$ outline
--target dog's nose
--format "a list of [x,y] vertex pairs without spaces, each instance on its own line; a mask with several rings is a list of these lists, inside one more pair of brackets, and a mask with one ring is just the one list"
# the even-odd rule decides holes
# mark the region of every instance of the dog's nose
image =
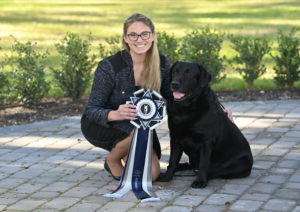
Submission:
[[172,89],[176,90],[180,88],[179,87],[180,83],[177,81],[172,81],[171,84]]

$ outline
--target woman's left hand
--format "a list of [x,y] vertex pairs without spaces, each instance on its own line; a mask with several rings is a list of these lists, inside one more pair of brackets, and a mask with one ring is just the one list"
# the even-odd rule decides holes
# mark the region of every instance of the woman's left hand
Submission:
[[224,112],[228,114],[227,115],[229,119],[233,124],[234,122],[232,115],[232,111],[229,109],[224,109]]

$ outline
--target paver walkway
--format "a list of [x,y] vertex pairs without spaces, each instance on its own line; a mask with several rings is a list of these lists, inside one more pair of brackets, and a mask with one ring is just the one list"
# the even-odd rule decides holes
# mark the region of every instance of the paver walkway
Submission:
[[[242,102],[235,102],[225,103],[226,107],[232,110],[236,123],[249,141],[254,157],[254,166],[251,176],[243,179],[227,180],[219,179],[211,180],[205,189],[195,189],[189,188],[193,178],[178,176],[168,183],[154,183],[153,187],[156,193],[162,200],[161,202],[143,203],[139,202],[131,191],[119,200],[113,200],[103,197],[103,194],[110,192],[117,187],[118,182],[112,179],[103,169],[104,160],[108,153],[89,144],[83,137],[80,130],[80,117],[74,117],[19,126],[0,128],[0,211],[105,211],[169,211],[173,212],[198,211],[210,212],[219,211],[285,211],[300,212],[300,100],[291,100],[289,101]],[[166,119],[163,124],[157,129],[162,148],[162,156],[161,163],[162,169],[166,169],[169,153],[169,138]],[[185,155],[183,161],[188,159]]]

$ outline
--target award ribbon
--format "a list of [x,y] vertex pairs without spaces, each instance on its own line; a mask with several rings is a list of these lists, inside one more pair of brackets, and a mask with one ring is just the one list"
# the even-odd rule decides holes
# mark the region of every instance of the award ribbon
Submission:
[[133,136],[130,145],[126,162],[118,188],[110,194],[105,194],[104,197],[116,198],[120,198],[129,191],[132,190],[137,198],[142,200],[142,202],[156,201],[160,201],[152,191],[152,160],[153,138],[153,129],[160,125],[163,118],[166,114],[166,108],[161,96],[161,95],[154,91],[141,89],[134,93],[134,96],[127,103],[136,105],[136,108],[138,112],[138,118],[130,122],[135,126]]

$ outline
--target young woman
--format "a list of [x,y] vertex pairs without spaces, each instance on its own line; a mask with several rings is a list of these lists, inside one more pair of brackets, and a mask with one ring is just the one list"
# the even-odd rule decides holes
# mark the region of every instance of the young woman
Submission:
[[[167,58],[163,55],[159,55],[156,42],[156,37],[155,28],[151,20],[147,17],[141,14],[134,14],[125,21],[123,27],[123,44],[124,50],[117,53],[99,62],[98,66],[95,73],[94,80],[90,96],[87,104],[82,115],[81,124],[82,133],[89,142],[110,152],[105,161],[104,167],[115,179],[119,180],[123,172],[122,158],[125,162],[133,132],[133,126],[129,121],[135,119],[137,112],[133,105],[126,104],[135,91],[142,88],[154,90],[161,94],[166,100],[172,96],[169,86],[168,75],[170,65]],[[160,173],[160,167],[159,160],[161,156],[161,149],[155,129],[153,135],[152,174],[152,181],[156,180]],[[228,114],[229,118],[232,118],[230,111],[225,110]]]
[[[123,169],[122,160],[126,158],[132,136],[133,125],[129,122],[137,117],[137,111],[133,105],[125,104],[130,98],[134,92],[142,87],[146,89],[154,90],[161,94],[164,98],[169,98],[170,94],[169,85],[167,78],[170,65],[166,57],[162,55],[159,55],[156,42],[155,28],[151,20],[142,14],[134,14],[125,21],[123,28],[123,38],[122,42],[125,50],[119,52],[99,62],[95,75],[91,93],[83,114],[81,121],[81,127],[83,134],[88,141],[98,147],[105,149],[110,152],[105,161],[104,167],[115,179],[119,180],[122,174]],[[160,173],[160,168],[159,161],[161,154],[160,145],[156,134],[154,131],[153,142],[152,169],[152,179],[156,180]]]

